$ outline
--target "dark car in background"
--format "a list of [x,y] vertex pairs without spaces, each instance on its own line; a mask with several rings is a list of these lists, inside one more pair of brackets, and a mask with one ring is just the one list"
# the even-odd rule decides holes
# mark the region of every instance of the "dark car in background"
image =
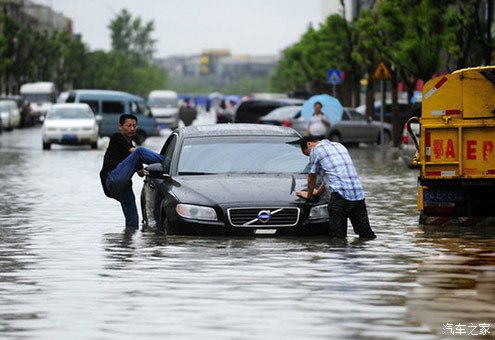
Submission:
[[291,128],[252,124],[220,124],[216,125],[183,127],[174,131],[166,141],[161,151],[166,160],[163,164],[149,164],[145,170],[145,179],[141,195],[141,206],[145,226],[155,226],[169,234],[221,234],[250,235],[260,233],[295,234],[326,234],[328,219],[328,195],[324,195],[316,202],[309,202],[296,196],[295,192],[304,189],[307,182],[308,157],[303,155],[299,146],[290,143],[300,138],[299,134]]
[[264,116],[259,118],[255,123],[290,127],[294,129],[302,135],[304,135],[307,128],[308,123],[304,119],[301,114],[302,105],[290,105],[286,106],[280,107],[270,112]]
[[257,119],[267,114],[275,109],[283,106],[296,105],[302,105],[305,101],[300,99],[286,98],[269,98],[265,99],[261,98],[251,98],[240,103],[234,110],[234,123],[256,123]]
[[[381,135],[382,127],[381,123],[370,119],[352,108],[345,107],[343,111],[342,118],[338,123],[332,125],[328,134],[328,138],[333,141],[348,145],[350,144],[367,143],[381,143]],[[390,143],[392,130],[391,124],[387,123],[383,123],[383,143],[386,145]]]

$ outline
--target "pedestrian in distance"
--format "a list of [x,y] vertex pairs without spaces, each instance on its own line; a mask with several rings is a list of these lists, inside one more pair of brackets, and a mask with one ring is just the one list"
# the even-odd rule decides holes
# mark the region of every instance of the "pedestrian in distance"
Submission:
[[136,173],[143,178],[144,172],[143,164],[163,163],[165,158],[161,155],[143,147],[135,147],[132,140],[136,132],[138,120],[136,116],[131,114],[122,114],[119,119],[119,132],[112,135],[107,149],[104,156],[103,166],[100,172],[100,178],[105,195],[120,202],[125,219],[125,225],[127,229],[138,229],[138,214],[132,187],[132,176]]
[[[309,201],[314,197],[318,197],[326,190],[331,193],[328,206],[329,216],[329,237],[342,239],[347,237],[347,220],[350,219],[355,233],[364,239],[372,239],[376,237],[370,226],[365,200],[364,190],[347,149],[341,144],[324,139],[320,141],[316,136],[303,136],[296,143],[300,145],[302,153],[310,157],[309,162],[308,184],[307,191],[297,191],[297,195]],[[322,184],[315,189],[317,175],[321,176]]]
[[314,111],[307,126],[306,132],[306,136],[316,136],[321,139],[326,138],[331,126],[330,121],[326,118],[321,110],[322,106],[321,102],[314,102]]

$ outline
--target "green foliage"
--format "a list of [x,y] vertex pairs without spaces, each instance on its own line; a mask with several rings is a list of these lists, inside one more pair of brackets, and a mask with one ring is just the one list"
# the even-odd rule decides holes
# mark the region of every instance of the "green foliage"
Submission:
[[282,57],[280,62],[276,69],[272,78],[272,86],[278,91],[291,91],[297,89],[321,89],[327,86],[326,82],[327,72],[328,69],[340,69],[348,72],[353,69],[352,61],[347,57],[353,48],[347,38],[347,30],[352,30],[348,23],[339,14],[335,14],[328,17],[326,21],[317,30],[310,26],[299,42],[283,51]]
[[391,66],[399,80],[411,85],[418,79],[428,80],[435,74],[455,69],[492,63],[492,53],[495,47],[493,36],[494,3],[487,0],[382,0],[376,2],[371,11],[363,11],[358,19],[352,23],[348,23],[338,14],[332,15],[317,29],[310,27],[298,42],[283,51],[282,58],[271,80],[274,87],[281,91],[290,91],[302,88],[312,90],[324,87],[326,70],[330,68],[337,68],[346,72],[346,82],[350,78],[356,83],[372,71],[382,61]]
[[143,24],[140,17],[132,18],[131,14],[124,8],[117,17],[112,20],[108,27],[111,32],[112,50],[123,54],[129,56],[134,64],[144,65],[152,61],[154,50],[154,46],[156,42],[151,36],[154,30],[154,22],[152,21]]
[[[154,28],[152,22],[142,25],[140,18],[132,19],[128,11],[124,10],[110,25],[111,29],[113,50],[109,52],[99,51],[91,52],[79,38],[71,36],[66,32],[33,31],[27,27],[23,27],[14,21],[4,12],[0,16],[0,69],[1,79],[5,85],[7,79],[15,79],[18,88],[22,83],[36,81],[54,81],[60,91],[75,88],[115,89],[145,95],[152,89],[167,87],[167,74],[151,62],[153,55],[155,41],[151,37]],[[129,41],[125,40],[129,36]]]

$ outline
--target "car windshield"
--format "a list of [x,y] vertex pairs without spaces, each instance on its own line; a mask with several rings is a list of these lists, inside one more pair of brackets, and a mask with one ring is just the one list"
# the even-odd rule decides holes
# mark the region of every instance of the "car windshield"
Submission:
[[50,111],[46,118],[47,119],[89,119],[94,118],[94,114],[87,108],[55,108],[51,111]]
[[35,93],[37,94],[32,93],[34,94],[25,94],[23,95],[25,99],[31,102],[36,103],[42,103],[46,102],[48,103],[52,101],[51,98],[51,94]]
[[151,107],[177,107],[178,103],[177,99],[171,98],[162,98],[157,97],[153,98],[149,98],[147,102],[147,105]]
[[193,175],[239,173],[249,174],[290,173],[307,173],[309,158],[303,155],[299,146],[286,143],[296,138],[278,137],[246,137],[211,137],[207,139],[203,138],[190,138],[185,140],[179,159],[178,168],[179,175]]

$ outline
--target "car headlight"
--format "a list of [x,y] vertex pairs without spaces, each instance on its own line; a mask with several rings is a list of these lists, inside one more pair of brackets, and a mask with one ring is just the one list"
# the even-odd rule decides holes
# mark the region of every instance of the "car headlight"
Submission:
[[213,208],[209,207],[200,206],[184,204],[178,204],[176,207],[176,211],[181,217],[193,219],[212,221],[217,221],[217,216],[215,211]]
[[327,218],[329,217],[328,208],[326,204],[322,205],[318,205],[311,208],[309,215],[309,219],[322,219]]

